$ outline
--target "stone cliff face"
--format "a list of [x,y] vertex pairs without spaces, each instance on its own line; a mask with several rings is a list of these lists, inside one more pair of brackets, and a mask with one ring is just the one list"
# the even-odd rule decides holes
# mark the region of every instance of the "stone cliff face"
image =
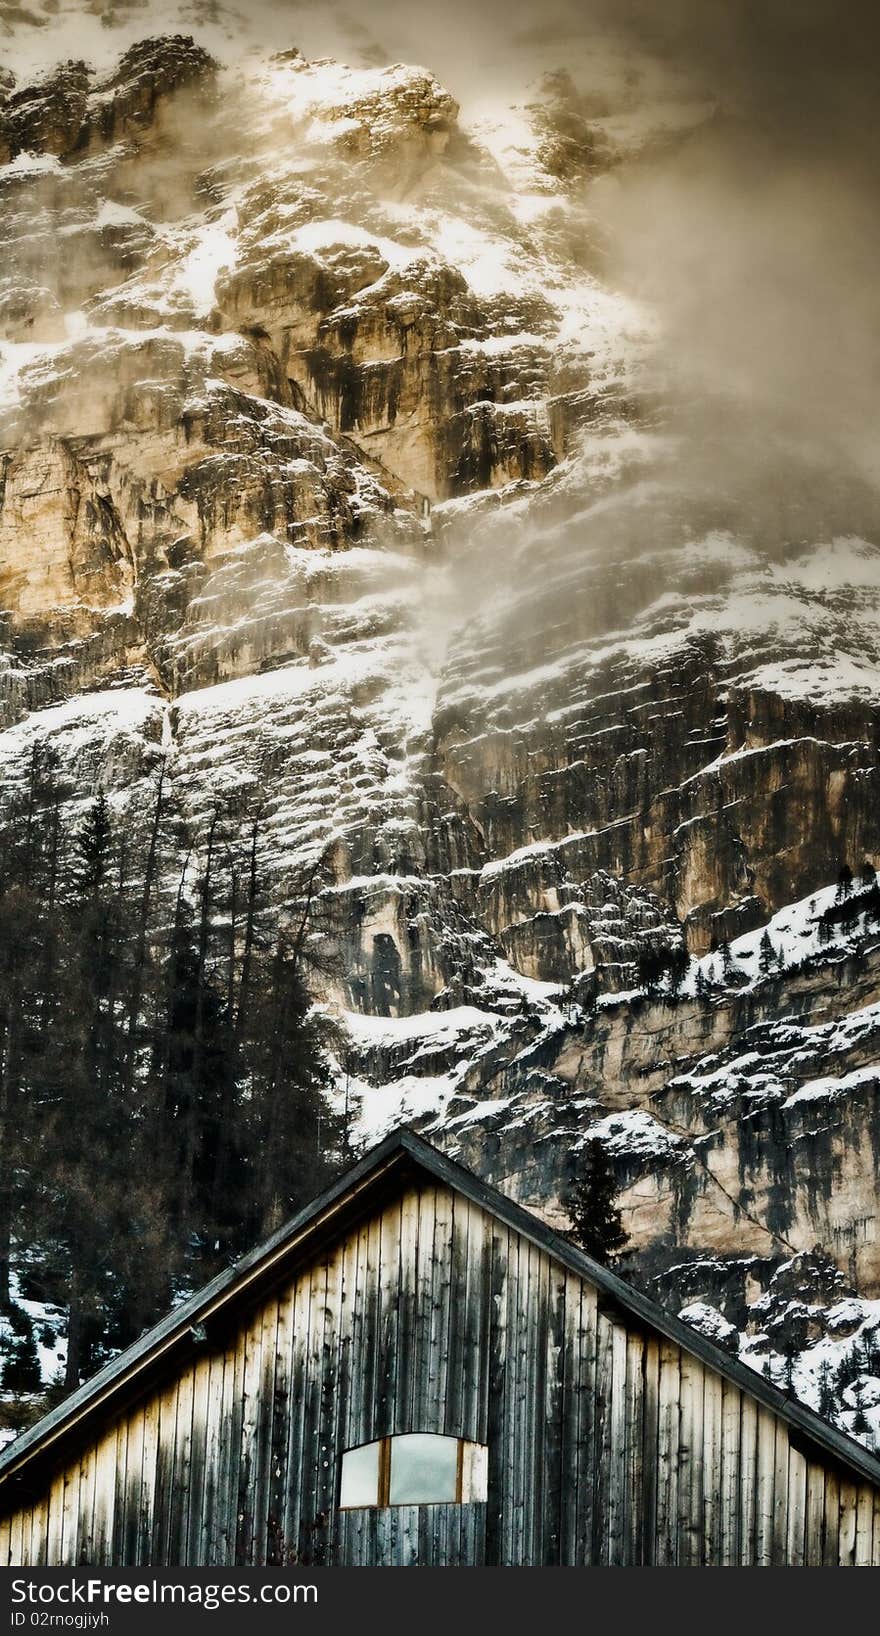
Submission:
[[798,1291],[822,1280],[808,1257],[818,1243],[864,1298],[880,1295],[876,1194],[878,994],[871,905],[848,924],[830,914],[839,867],[880,856],[878,785],[880,534],[875,496],[824,473],[804,473],[795,501],[731,500],[722,481],[691,480],[663,404],[638,387],[654,320],[596,278],[587,182],[622,159],[562,75],[544,87],[513,168],[423,68],[349,69],[287,53],[245,70],[222,69],[194,40],[178,36],[134,45],[108,76],[71,61],[38,85],[6,85],[0,116],[0,218],[6,247],[0,287],[0,585],[3,613],[1,779],[13,782],[36,741],[51,740],[78,795],[100,787],[138,811],[163,764],[193,835],[221,803],[243,824],[259,803],[280,916],[291,869],[324,857],[323,923],[338,960],[324,997],[349,1018],[348,1082],[364,1138],[404,1116],[553,1218],[587,1132],[607,1146],[641,1271],[700,1320],[766,1336],[787,1306],[785,1263],[797,1259]]

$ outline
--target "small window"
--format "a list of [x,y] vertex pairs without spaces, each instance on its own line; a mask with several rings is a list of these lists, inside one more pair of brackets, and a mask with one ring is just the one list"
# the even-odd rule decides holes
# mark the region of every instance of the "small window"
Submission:
[[459,1453],[459,1440],[430,1434],[414,1433],[391,1438],[390,1491],[389,1504],[453,1503],[458,1499]]
[[343,1452],[340,1503],[342,1508],[477,1502],[486,1500],[488,1464],[486,1446],[458,1438],[426,1433],[408,1433],[383,1439]]
[[384,1443],[380,1440],[347,1451],[343,1458],[340,1504],[343,1508],[375,1505],[380,1483],[380,1466]]

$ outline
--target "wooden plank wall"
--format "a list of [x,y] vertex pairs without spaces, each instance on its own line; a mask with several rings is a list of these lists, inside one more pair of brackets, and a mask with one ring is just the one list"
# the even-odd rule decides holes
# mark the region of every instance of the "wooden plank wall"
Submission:
[[[381,1564],[394,1565],[880,1565],[880,1493],[791,1448],[786,1424],[716,1372],[618,1313],[603,1311],[595,1289],[480,1209],[440,1186],[407,1192],[261,1308],[225,1348],[194,1353],[192,1364],[113,1426],[56,1476],[40,1502],[0,1522],[0,1564],[181,1565]],[[488,1503],[336,1512],[339,1456],[344,1448],[409,1429],[435,1431],[488,1444]]]

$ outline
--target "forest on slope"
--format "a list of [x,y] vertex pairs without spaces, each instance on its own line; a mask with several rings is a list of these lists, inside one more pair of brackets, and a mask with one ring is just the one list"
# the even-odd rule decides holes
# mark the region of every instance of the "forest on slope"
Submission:
[[[0,808],[0,1139],[4,1159],[0,1184],[0,1311],[17,1313],[10,1296],[62,1310],[67,1362],[57,1386],[67,1391],[148,1326],[187,1290],[199,1286],[312,1197],[340,1161],[344,1132],[327,1099],[332,1026],[312,1009],[305,981],[311,954],[313,878],[291,886],[301,917],[289,936],[266,928],[258,816],[243,834],[214,814],[206,834],[191,842],[172,897],[161,886],[170,837],[180,849],[180,816],[173,810],[161,764],[147,821],[136,826],[99,792],[72,822],[51,756],[33,756],[25,789]],[[11,1327],[0,1388],[39,1398],[43,1386],[34,1331],[24,1307]]]

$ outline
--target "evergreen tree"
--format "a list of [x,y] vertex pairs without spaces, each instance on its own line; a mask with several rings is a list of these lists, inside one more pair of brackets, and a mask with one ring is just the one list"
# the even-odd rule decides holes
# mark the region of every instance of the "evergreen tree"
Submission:
[[224,1262],[224,1253],[236,1240],[236,1204],[240,1207],[233,1160],[228,1161],[222,1189],[217,1189],[217,1169],[234,1147],[233,1110],[227,1107],[228,1085],[239,1086],[240,1075],[230,1058],[225,996],[212,973],[206,971],[205,951],[200,934],[185,909],[179,915],[168,957],[166,1024],[160,1046],[164,1057],[161,1132],[160,1138],[176,1240],[195,1259],[196,1277],[209,1276]]
[[613,1261],[628,1241],[616,1202],[616,1186],[614,1173],[603,1144],[595,1138],[585,1142],[579,1154],[580,1166],[577,1176],[563,1201],[569,1217],[569,1238],[580,1248],[600,1263],[607,1264]]
[[872,1332],[865,1331],[862,1336],[859,1348],[863,1372],[868,1375],[880,1376],[880,1345],[876,1330]]
[[842,901],[851,895],[853,884],[853,876],[852,871],[848,864],[844,862],[839,872],[836,896],[837,901]]
[[670,990],[673,994],[679,994],[690,964],[690,958],[684,943],[679,943],[674,945],[670,952],[668,967],[669,972]]
[[109,876],[111,864],[112,844],[112,828],[108,803],[104,793],[100,792],[91,805],[76,838],[74,876],[83,901],[97,901]]
[[687,951],[682,943],[671,946],[646,943],[640,948],[637,960],[637,973],[639,985],[652,994],[657,993],[664,980],[668,978],[670,993],[677,993],[689,964]]
[[852,1423],[852,1430],[856,1436],[864,1436],[870,1429],[868,1420],[865,1412],[864,1391],[864,1384],[860,1376],[854,1383],[852,1391],[855,1411]]
[[832,1384],[830,1367],[826,1361],[820,1369],[819,1380],[818,1411],[821,1416],[830,1422],[834,1422],[836,1415],[837,1404]]
[[778,956],[768,932],[765,928],[759,946],[759,968],[762,973],[768,973],[778,962]]
[[6,1392],[34,1393],[39,1390],[41,1383],[39,1360],[32,1324],[26,1315],[13,1307],[5,1320],[11,1332],[5,1340],[3,1355],[0,1361],[0,1389]]
[[38,1245],[31,1272],[41,1297],[68,1307],[66,1385],[73,1388],[106,1354],[107,1348],[127,1343],[156,1313],[160,1295],[168,1296],[164,1270],[168,1245],[168,1213],[155,1172],[155,1131],[145,1119],[139,1087],[129,1089],[126,1082],[127,1003],[124,991],[129,974],[125,857],[104,800],[98,796],[74,837],[67,890],[62,900],[58,931],[58,972],[63,1000],[44,1036],[39,1071],[33,1074],[35,1136],[38,1148],[37,1183],[32,1201],[32,1226]]
[[297,947],[282,936],[259,957],[248,1028],[247,1057],[251,1072],[250,1095],[242,1111],[243,1144],[250,1172],[250,1235],[260,1237],[329,1181],[343,1138],[342,1120],[331,1112],[326,1095],[329,1083],[327,1049],[333,1031],[326,1017],[313,1013]]
[[860,914],[859,903],[857,897],[850,897],[845,900],[840,918],[841,930],[848,934],[854,931],[857,926]]
[[32,1110],[38,1103],[35,1084],[55,1016],[63,999],[63,980],[56,968],[58,943],[56,916],[58,881],[64,865],[59,817],[62,793],[55,755],[36,746],[30,755],[23,790],[12,797],[0,819],[0,1156],[0,1309],[9,1306],[12,1245],[16,1236],[29,1239],[33,1177],[38,1171]]
[[162,823],[165,812],[164,798],[165,790],[166,765],[164,757],[160,765],[155,804],[149,833],[142,888],[140,892],[133,955],[131,979],[128,996],[126,1073],[127,1089],[131,1091],[137,1067],[142,1038],[145,1032],[144,1003],[148,990],[150,961],[149,938],[152,911],[156,892],[162,834]]

